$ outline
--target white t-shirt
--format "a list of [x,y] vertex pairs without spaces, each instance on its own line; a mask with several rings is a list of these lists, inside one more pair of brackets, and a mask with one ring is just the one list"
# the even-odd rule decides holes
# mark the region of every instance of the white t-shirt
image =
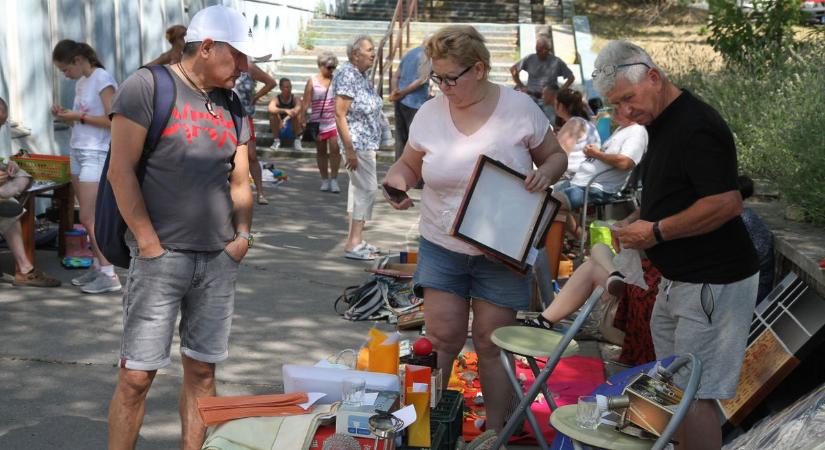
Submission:
[[[97,67],[89,77],[82,77],[76,81],[73,109],[88,116],[102,116],[106,114],[100,95],[101,91],[111,85],[116,91],[117,85],[113,77],[103,69]],[[70,144],[72,148],[81,149],[92,149],[104,151],[108,150],[111,136],[109,129],[76,122],[72,129]]]
[[[645,127],[637,124],[633,124],[627,127],[620,128],[606,141],[602,151],[609,154],[620,154],[628,157],[638,164],[643,156],[648,144],[648,135]],[[593,175],[613,167],[604,162],[593,158],[585,160],[580,166],[571,182],[572,185],[585,187]],[[617,193],[624,183],[627,176],[627,171],[614,171],[602,175],[591,186],[604,192],[611,193]]]
[[453,237],[449,233],[478,159],[482,154],[499,161],[524,175],[534,166],[529,150],[540,146],[549,128],[549,121],[532,99],[525,94],[499,85],[499,100],[490,118],[479,130],[469,136],[464,135],[456,128],[451,116],[447,96],[440,95],[424,103],[416,115],[411,125],[408,143],[413,149],[424,153],[422,175],[425,182],[421,205],[420,234],[426,239],[451,251],[469,255],[482,254],[476,248]]
[[571,180],[579,170],[581,165],[586,159],[583,150],[589,144],[601,145],[601,140],[596,127],[590,121],[577,116],[569,118],[569,122],[579,122],[585,126],[586,132],[577,140],[573,149],[568,155],[568,165],[564,177]]

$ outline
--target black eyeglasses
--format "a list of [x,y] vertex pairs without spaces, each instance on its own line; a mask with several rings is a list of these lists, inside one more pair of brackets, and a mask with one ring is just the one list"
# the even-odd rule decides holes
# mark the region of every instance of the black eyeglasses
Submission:
[[337,66],[333,65],[327,65],[329,66],[325,66],[328,70],[332,71],[336,69]]
[[439,86],[443,83],[448,86],[452,87],[456,86],[458,79],[469,71],[474,65],[469,66],[456,76],[455,77],[443,76],[439,76],[432,72],[430,74],[430,79]]
[[592,78],[597,78],[603,75],[609,77],[614,75],[619,69],[639,65],[643,65],[649,69],[651,68],[647,63],[641,62],[637,62],[631,63],[617,65],[609,64],[605,65],[600,68],[595,69],[592,73]]

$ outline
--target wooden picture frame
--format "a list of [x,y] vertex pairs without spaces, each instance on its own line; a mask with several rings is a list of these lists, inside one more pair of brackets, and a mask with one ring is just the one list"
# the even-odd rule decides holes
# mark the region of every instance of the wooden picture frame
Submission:
[[520,273],[525,274],[534,261],[538,249],[543,248],[547,233],[560,207],[560,202],[551,195],[551,189],[532,193],[523,188],[526,176],[500,162],[482,154],[477,162],[452,228],[451,235],[470,244]]

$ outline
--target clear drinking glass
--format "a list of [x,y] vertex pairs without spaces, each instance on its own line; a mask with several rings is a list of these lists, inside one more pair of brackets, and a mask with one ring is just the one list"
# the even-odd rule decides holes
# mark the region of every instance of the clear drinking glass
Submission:
[[358,407],[362,405],[365,397],[365,388],[366,382],[364,378],[356,377],[348,377],[343,379],[342,384],[342,406]]
[[596,429],[600,421],[600,410],[595,396],[582,396],[578,398],[576,417],[576,422],[579,427],[586,429]]

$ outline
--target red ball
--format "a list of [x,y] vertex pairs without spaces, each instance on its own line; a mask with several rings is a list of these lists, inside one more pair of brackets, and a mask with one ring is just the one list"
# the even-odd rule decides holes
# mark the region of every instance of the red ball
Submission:
[[421,337],[415,341],[413,345],[413,352],[417,355],[421,356],[425,356],[431,354],[433,349],[433,346],[430,340],[425,337]]

